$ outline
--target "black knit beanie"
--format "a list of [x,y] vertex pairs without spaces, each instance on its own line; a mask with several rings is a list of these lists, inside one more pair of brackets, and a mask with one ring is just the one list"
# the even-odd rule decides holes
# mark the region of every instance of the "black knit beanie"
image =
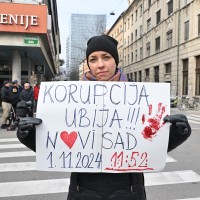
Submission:
[[87,43],[86,56],[87,62],[88,64],[88,58],[90,54],[96,51],[103,51],[107,52],[111,54],[115,60],[117,66],[118,66],[119,60],[118,52],[117,50],[117,46],[118,42],[113,38],[107,35],[102,35],[98,36],[95,36],[89,39],[89,41]]

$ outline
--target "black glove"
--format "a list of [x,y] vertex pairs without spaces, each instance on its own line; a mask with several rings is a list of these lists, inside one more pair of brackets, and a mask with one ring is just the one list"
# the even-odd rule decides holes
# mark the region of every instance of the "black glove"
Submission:
[[19,123],[18,126],[18,130],[17,132],[19,137],[23,139],[24,138],[28,137],[32,132],[35,132],[35,126],[41,124],[42,122],[42,120],[38,118],[28,117],[24,117],[26,118],[21,118]]
[[189,134],[190,136],[191,132],[191,128],[189,124],[186,116],[182,114],[177,114],[173,115],[170,115],[163,118],[164,122],[170,122],[171,124],[171,126],[170,131],[172,127],[176,133],[181,135],[185,135]]
[[163,118],[164,122],[169,122],[171,123],[169,136],[168,151],[169,152],[177,147],[185,141],[191,134],[191,128],[189,124],[186,116],[182,114],[177,114],[173,115],[170,115]]

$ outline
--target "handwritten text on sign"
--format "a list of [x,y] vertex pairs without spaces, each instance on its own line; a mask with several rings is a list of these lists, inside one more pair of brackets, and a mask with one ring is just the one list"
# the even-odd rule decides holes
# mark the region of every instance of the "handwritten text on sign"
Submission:
[[107,172],[111,173],[124,172],[148,172],[162,170],[165,165],[169,133],[169,125],[163,123],[163,117],[169,114],[170,106],[169,104],[170,94],[169,84],[165,83],[101,82],[43,82],[41,85],[37,111],[37,117],[42,119],[43,123],[37,127],[37,166],[38,170],[57,171],[82,172]]

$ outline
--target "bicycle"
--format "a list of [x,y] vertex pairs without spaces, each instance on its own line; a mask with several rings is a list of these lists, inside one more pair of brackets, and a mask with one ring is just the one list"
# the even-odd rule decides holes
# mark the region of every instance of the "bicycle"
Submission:
[[177,106],[179,110],[183,111],[186,110],[198,110],[199,105],[198,104],[194,99],[193,97],[186,97],[184,100],[183,97],[181,97],[181,98],[178,102],[178,106]]

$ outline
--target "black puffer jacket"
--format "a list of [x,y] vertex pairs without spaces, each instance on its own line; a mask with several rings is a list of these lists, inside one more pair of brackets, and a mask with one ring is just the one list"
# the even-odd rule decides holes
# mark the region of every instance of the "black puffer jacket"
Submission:
[[71,183],[69,189],[68,200],[146,200],[146,195],[144,185],[144,178],[143,173],[122,173],[118,174],[112,173],[71,173],[71,177],[70,179]]
[[26,102],[30,101],[33,102],[34,98],[34,93],[32,88],[26,90],[24,89],[22,90],[19,96],[20,101],[25,101]]
[[[146,200],[146,196],[144,184],[144,177],[143,173],[122,173],[118,174],[114,173],[71,173],[70,181],[69,192],[67,200]],[[169,138],[168,151],[171,151],[182,143],[189,137],[191,133],[191,129],[188,123],[188,129],[189,129],[187,134],[183,134],[183,129],[172,124],[170,127],[170,134]],[[30,130],[28,135],[22,135],[18,130],[17,135],[18,139],[29,148],[35,151],[35,128]],[[185,116],[181,116],[186,119],[188,119]]]
[[13,97],[11,92],[9,88],[10,87],[3,86],[1,90],[1,94],[2,102],[11,103],[13,102]]

